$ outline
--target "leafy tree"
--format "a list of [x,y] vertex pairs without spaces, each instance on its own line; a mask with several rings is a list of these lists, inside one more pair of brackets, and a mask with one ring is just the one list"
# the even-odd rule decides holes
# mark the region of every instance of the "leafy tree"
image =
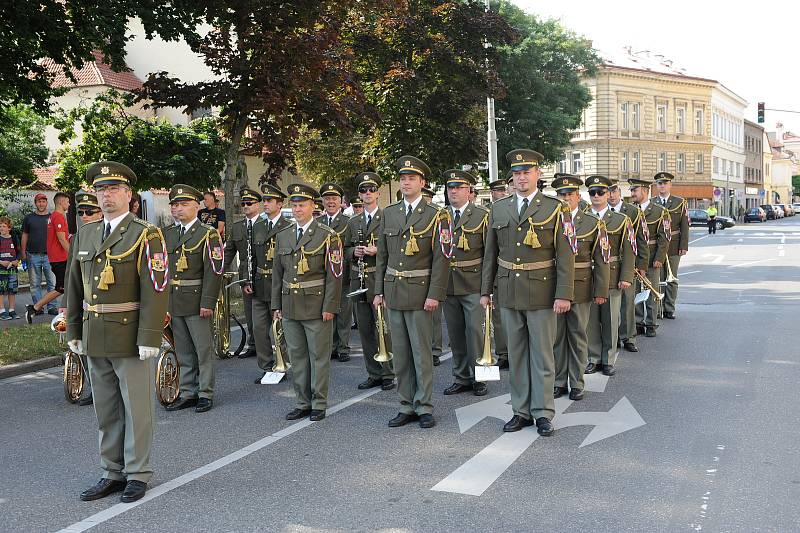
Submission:
[[136,187],[141,190],[152,188],[167,188],[176,183],[186,183],[202,190],[219,186],[226,146],[218,131],[215,119],[209,118],[195,120],[187,126],[174,125],[164,120],[139,118],[128,111],[133,104],[133,96],[110,91],[99,97],[87,108],[77,108],[57,121],[58,127],[62,130],[61,141],[66,143],[75,137],[76,123],[82,126],[82,142],[76,146],[66,145],[58,154],[60,170],[56,182],[63,190],[77,190],[84,182],[86,168],[92,163],[105,158],[126,163],[138,176]]
[[0,102],[29,103],[40,113],[49,113],[49,99],[60,92],[51,86],[53,74],[41,63],[43,59],[50,58],[63,67],[64,74],[72,79],[71,69],[76,69],[93,60],[92,51],[99,48],[108,57],[113,68],[118,71],[124,68],[125,45],[129,37],[126,30],[129,18],[138,17],[142,22],[148,37],[155,33],[166,39],[174,39],[196,25],[193,2],[186,0],[163,1],[158,0],[46,0],[3,0],[0,4]]
[[539,151],[549,161],[560,160],[571,139],[571,131],[579,127],[582,112],[591,101],[591,94],[581,82],[581,75],[593,75],[600,61],[589,41],[577,36],[553,20],[542,21],[533,15],[527,14],[507,0],[501,0],[498,11],[523,36],[520,40],[501,49],[502,58],[498,70],[507,90],[505,97],[496,101],[498,152],[503,167],[503,155],[514,148],[529,148]]
[[48,150],[44,143],[44,132],[46,120],[31,108],[24,105],[16,105],[7,107],[0,106],[0,187],[22,187],[35,181],[36,177],[33,172],[34,168],[44,165],[48,154]]

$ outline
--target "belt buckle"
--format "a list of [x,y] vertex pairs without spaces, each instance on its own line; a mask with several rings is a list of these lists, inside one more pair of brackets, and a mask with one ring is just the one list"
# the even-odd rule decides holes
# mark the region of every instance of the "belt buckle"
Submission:
[[397,271],[395,275],[395,277],[399,279],[403,279],[405,277],[403,271]]
[[89,305],[88,304],[86,310],[89,312],[96,312],[97,306],[92,304]]
[[524,270],[524,265],[514,263],[512,267],[512,270]]

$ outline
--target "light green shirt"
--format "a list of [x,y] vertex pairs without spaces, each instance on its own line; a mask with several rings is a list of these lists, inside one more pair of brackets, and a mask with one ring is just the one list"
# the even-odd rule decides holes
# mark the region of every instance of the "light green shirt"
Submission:
[[717,214],[717,209],[714,207],[712,206],[706,209],[706,211],[709,217],[715,217]]

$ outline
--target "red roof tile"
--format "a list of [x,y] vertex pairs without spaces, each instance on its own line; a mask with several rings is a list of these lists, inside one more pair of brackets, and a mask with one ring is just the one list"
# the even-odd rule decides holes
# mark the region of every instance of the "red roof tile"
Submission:
[[116,72],[112,70],[111,66],[103,62],[103,54],[99,51],[93,51],[94,61],[86,62],[82,68],[71,70],[78,83],[72,82],[64,73],[62,68],[51,59],[45,59],[42,65],[54,74],[53,86],[61,88],[87,87],[94,86],[105,86],[127,91],[132,91],[142,86],[141,80],[132,72]]
[[52,166],[50,167],[44,167],[34,168],[33,171],[37,179],[29,188],[33,190],[57,190],[55,182],[55,178],[58,172],[58,166]]

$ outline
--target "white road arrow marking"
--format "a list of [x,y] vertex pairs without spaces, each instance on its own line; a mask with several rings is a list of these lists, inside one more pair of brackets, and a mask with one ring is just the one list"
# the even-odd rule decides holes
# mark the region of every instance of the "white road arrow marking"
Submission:
[[722,262],[725,256],[721,254],[704,254],[703,257],[706,258],[711,257],[715,258],[711,261],[711,264],[718,264]]
[[644,425],[645,422],[626,397],[623,397],[609,412],[587,412],[565,413],[554,419],[554,428],[559,429],[565,427],[585,425],[594,425],[593,429],[580,445],[582,447]]

